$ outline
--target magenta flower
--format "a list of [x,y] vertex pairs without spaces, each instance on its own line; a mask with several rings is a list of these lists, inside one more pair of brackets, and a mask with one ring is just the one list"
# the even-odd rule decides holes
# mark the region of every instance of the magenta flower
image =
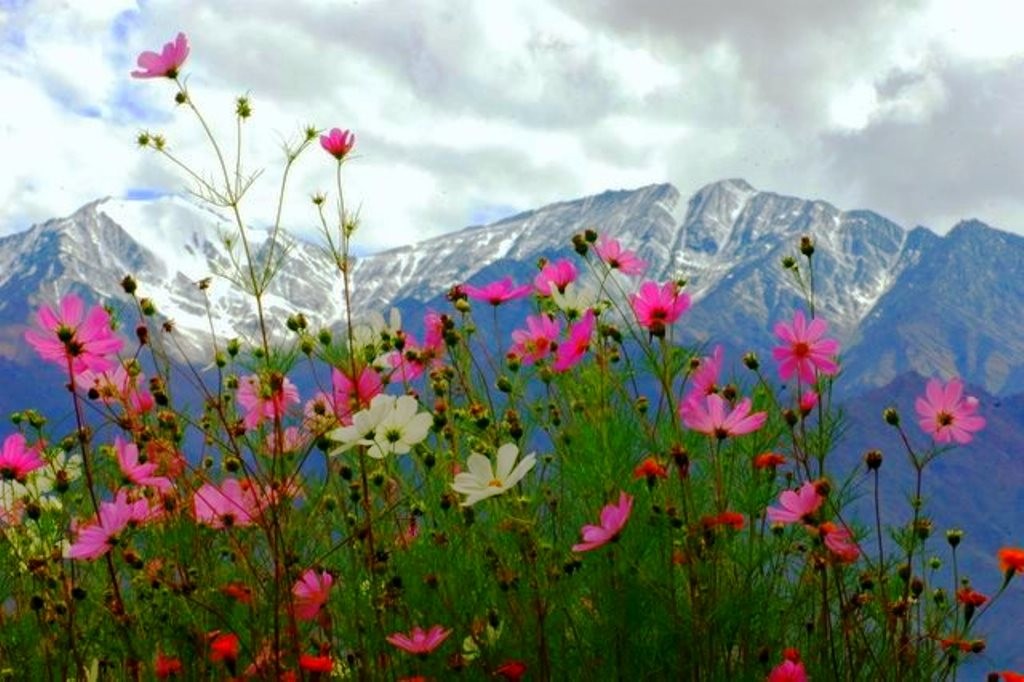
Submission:
[[288,404],[296,404],[300,402],[298,391],[294,384],[286,377],[281,376],[272,378],[269,382],[262,381],[260,375],[251,375],[241,379],[237,393],[237,402],[247,411],[243,422],[247,429],[257,428],[264,419],[280,418],[284,416]]
[[8,436],[4,441],[3,447],[0,451],[0,477],[4,480],[16,480],[20,482],[24,482],[28,474],[44,466],[45,462],[41,459],[38,447],[28,447],[24,436],[18,432]]
[[338,128],[334,128],[330,130],[329,134],[320,136],[320,143],[323,149],[340,161],[349,153],[354,146],[355,142],[355,135],[349,130],[342,130]]
[[355,412],[368,407],[372,398],[383,391],[383,382],[377,371],[369,366],[364,366],[359,372],[354,382],[348,373],[335,368],[332,371],[332,376],[334,411],[339,420],[344,424],[351,424],[351,415]]
[[647,269],[647,263],[639,258],[634,252],[622,249],[618,240],[602,236],[594,247],[597,254],[611,269],[616,269],[627,275],[641,275]]
[[530,365],[546,357],[555,346],[561,330],[560,323],[546,314],[532,316],[526,318],[527,329],[518,329],[512,332],[513,345],[509,352],[518,358],[525,364]]
[[534,285],[539,295],[543,297],[550,296],[552,287],[563,293],[568,284],[576,280],[578,272],[572,262],[567,259],[561,259],[555,262],[546,264],[534,280]]
[[497,306],[508,301],[528,296],[531,290],[529,285],[516,286],[511,277],[505,277],[504,279],[479,287],[468,284],[463,285],[462,290],[469,298],[486,301],[492,305]]
[[917,398],[915,405],[921,429],[930,435],[939,443],[955,442],[964,445],[972,440],[972,433],[983,428],[986,423],[985,419],[975,414],[979,404],[977,398],[963,395],[963,382],[955,377],[944,386],[940,380],[932,378],[927,382],[925,396]]
[[767,682],[807,682],[808,678],[803,663],[798,661],[787,660],[772,670],[767,678]]
[[113,502],[101,502],[97,521],[78,527],[75,542],[69,547],[66,557],[74,559],[93,560],[103,555],[117,544],[117,537],[126,527],[139,525],[152,518],[155,513],[145,498],[130,500],[126,491],[118,491]]
[[333,578],[331,574],[325,571],[318,572],[312,569],[307,569],[293,587],[292,592],[294,597],[295,617],[304,621],[313,620],[317,615],[321,607],[327,602],[330,590],[333,584]]
[[131,76],[135,78],[156,78],[161,77],[176,78],[180,67],[189,55],[189,48],[187,39],[184,33],[179,32],[175,40],[164,45],[161,53],[147,51],[140,54],[137,59],[137,64],[140,70],[132,71]]
[[630,515],[633,503],[633,497],[624,492],[620,492],[619,502],[604,506],[600,514],[600,526],[584,525],[581,530],[582,542],[573,546],[571,551],[578,552],[590,551],[604,545],[618,537]]
[[563,372],[578,364],[588,350],[596,325],[596,319],[593,310],[588,309],[582,319],[572,325],[569,330],[567,339],[559,345],[556,351],[556,358],[552,368],[556,372]]
[[772,352],[773,358],[780,363],[779,371],[782,379],[787,381],[795,373],[803,383],[814,383],[816,370],[826,375],[835,375],[838,371],[838,365],[834,358],[840,347],[835,339],[823,338],[828,328],[827,321],[817,317],[807,323],[802,311],[797,310],[791,323],[779,322],[773,331],[784,344],[774,348]]
[[697,368],[690,377],[690,389],[684,398],[683,403],[680,407],[680,414],[691,410],[694,403],[699,404],[709,394],[717,393],[719,389],[718,385],[720,374],[724,359],[724,352],[722,346],[718,344],[711,355],[701,358]]
[[419,627],[414,627],[407,636],[405,633],[395,633],[386,637],[387,642],[409,653],[422,656],[429,654],[435,649],[451,634],[451,630],[445,629],[438,624],[425,631]]
[[219,488],[207,482],[195,492],[193,502],[196,520],[217,529],[251,525],[259,513],[260,505],[252,491],[251,487],[243,488],[239,481],[233,478],[227,478]]
[[684,401],[679,408],[684,424],[692,430],[721,439],[745,434],[761,429],[767,418],[767,412],[750,413],[752,403],[749,398],[744,398],[727,414],[728,402],[718,394],[708,394],[701,400]]
[[110,316],[102,306],[94,306],[86,313],[83,301],[76,294],[68,294],[61,301],[59,314],[48,306],[43,306],[37,313],[37,320],[43,331],[30,330],[25,333],[25,340],[34,347],[41,357],[66,367],[70,358],[72,372],[78,374],[86,370],[101,372],[114,368],[116,363],[110,357],[121,350],[123,343],[114,333],[110,325]]
[[161,476],[154,476],[158,466],[156,462],[148,461],[140,464],[138,448],[135,443],[123,441],[118,435],[114,445],[119,465],[122,473],[129,482],[136,485],[153,487],[162,492],[168,491],[174,486],[168,477]]
[[642,284],[638,293],[631,297],[632,307],[639,323],[654,334],[663,334],[667,326],[676,322],[679,318],[690,306],[690,298],[688,294],[680,292],[675,282],[667,282],[660,287],[655,282],[649,281]]
[[829,522],[820,524],[819,531],[823,537],[825,546],[840,562],[849,563],[856,561],[860,555],[859,546],[853,538],[848,529]]
[[824,498],[818,492],[814,482],[806,482],[796,491],[785,490],[781,493],[779,499],[782,508],[772,507],[767,508],[767,517],[770,522],[786,524],[805,522],[808,517],[816,512],[824,502]]

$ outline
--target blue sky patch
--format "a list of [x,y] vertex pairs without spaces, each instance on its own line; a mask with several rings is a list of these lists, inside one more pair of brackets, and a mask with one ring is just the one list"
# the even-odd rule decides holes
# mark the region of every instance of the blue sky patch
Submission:
[[495,205],[486,205],[473,208],[470,213],[469,222],[471,225],[488,224],[510,216],[516,214],[520,209],[510,205],[497,204]]

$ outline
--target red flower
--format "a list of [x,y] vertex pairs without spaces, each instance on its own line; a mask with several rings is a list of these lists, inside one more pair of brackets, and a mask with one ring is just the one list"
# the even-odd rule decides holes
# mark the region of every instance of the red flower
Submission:
[[997,554],[1001,571],[1006,574],[1015,573],[1024,573],[1024,548],[1004,547],[999,550]]
[[232,633],[223,634],[217,633],[210,642],[210,660],[214,662],[222,661],[231,662],[237,660],[240,647],[239,637]]
[[745,518],[741,513],[732,511],[725,511],[721,513],[713,516],[706,516],[701,519],[702,525],[708,529],[712,529],[718,526],[729,526],[737,530],[742,530],[745,522]]
[[1024,682],[1024,674],[1011,671],[1003,671],[999,673],[1002,677],[1005,682]]
[[299,665],[301,669],[310,672],[315,672],[330,673],[333,667],[333,663],[330,657],[326,655],[316,656],[305,654],[301,654],[299,660]]
[[252,590],[243,583],[237,581],[233,581],[220,588],[221,593],[243,604],[252,604]]
[[658,478],[668,478],[668,473],[666,467],[653,457],[647,457],[635,468],[633,473],[635,479],[647,478],[651,480]]
[[355,135],[349,130],[342,130],[338,128],[332,128],[328,135],[320,135],[320,142],[323,149],[340,161],[349,153],[354,146],[355,142]]
[[167,657],[158,651],[154,663],[154,674],[159,679],[165,679],[183,672],[183,664],[178,658],[172,657]]
[[965,606],[976,607],[982,606],[984,604],[988,601],[988,597],[968,587],[963,587],[957,591],[957,601]]
[[524,676],[527,670],[527,666],[524,662],[517,660],[510,660],[505,662],[494,670],[494,675],[503,677],[504,679],[516,682]]
[[138,70],[131,72],[131,76],[135,78],[155,78],[159,77],[176,78],[178,74],[178,70],[190,53],[187,39],[184,33],[179,32],[175,40],[164,45],[161,53],[147,51],[140,54],[137,59]]
[[756,456],[753,461],[753,465],[755,469],[773,469],[786,463],[786,458],[780,454],[770,452],[766,452]]

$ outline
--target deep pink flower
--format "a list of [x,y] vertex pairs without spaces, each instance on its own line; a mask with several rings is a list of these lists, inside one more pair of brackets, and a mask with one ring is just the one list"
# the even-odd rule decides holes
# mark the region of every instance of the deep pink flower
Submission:
[[589,551],[600,547],[617,538],[621,532],[631,513],[633,502],[633,497],[624,492],[620,492],[619,502],[604,506],[600,514],[600,526],[584,525],[581,530],[582,542],[573,546],[571,551],[578,552]]
[[207,483],[196,490],[193,500],[194,510],[197,521],[218,529],[229,527],[252,525],[259,512],[260,506],[250,488],[243,489],[239,481],[233,478],[228,478],[223,481],[220,487]]
[[101,372],[114,368],[116,363],[110,357],[121,350],[123,343],[114,333],[110,325],[110,316],[102,306],[93,306],[86,314],[84,302],[76,294],[68,294],[61,301],[59,314],[48,306],[41,307],[37,313],[37,320],[43,331],[30,330],[25,333],[25,340],[33,346],[43,359],[52,361],[64,367],[70,357],[72,370],[76,375],[86,370]]
[[139,463],[139,453],[136,444],[132,442],[126,442],[117,436],[114,445],[119,465],[122,473],[129,482],[136,485],[153,487],[162,492],[170,490],[173,486],[169,478],[162,476],[155,476],[158,464],[152,461],[148,461],[144,463]]
[[145,498],[130,500],[126,492],[121,490],[112,502],[101,502],[97,520],[78,527],[75,541],[70,547],[67,553],[67,558],[91,560],[98,558],[110,550],[117,543],[117,535],[127,527],[141,524],[154,517],[155,513]]
[[28,474],[44,466],[45,462],[41,459],[38,446],[28,447],[24,436],[20,432],[6,436],[0,455],[0,477],[4,480],[16,480],[20,482],[24,482]]
[[963,395],[963,382],[956,378],[952,379],[944,386],[940,380],[932,378],[927,382],[925,396],[917,398],[915,405],[919,418],[920,427],[940,443],[954,442],[964,444],[972,441],[972,433],[983,428],[986,423],[985,419],[975,414],[979,404],[977,398]]
[[684,423],[690,429],[720,439],[746,434],[760,429],[767,419],[767,412],[750,413],[752,403],[748,397],[743,399],[727,414],[728,402],[720,395],[712,393],[705,396],[703,400],[693,400],[682,404],[679,409]]
[[510,352],[520,359],[524,364],[530,365],[546,357],[557,342],[561,330],[560,323],[545,314],[533,316],[528,316],[526,320],[527,329],[516,329],[511,335],[514,342]]
[[334,411],[339,420],[344,424],[351,424],[351,415],[360,410],[369,407],[371,399],[383,391],[383,382],[378,372],[372,366],[366,366],[359,370],[357,378],[353,381],[348,371],[343,371],[336,368],[332,369],[332,378],[334,405]]
[[132,71],[131,76],[135,78],[156,78],[161,77],[176,78],[180,67],[189,55],[189,48],[187,39],[184,33],[179,32],[175,40],[164,45],[161,53],[147,51],[140,54],[137,59],[137,64],[140,70]]
[[445,629],[438,624],[425,631],[416,625],[408,634],[402,633],[395,633],[386,637],[387,641],[393,645],[409,653],[420,655],[427,655],[435,649],[451,634],[451,630]]
[[468,284],[463,285],[462,290],[469,298],[486,301],[495,307],[508,301],[528,296],[531,291],[530,285],[516,286],[510,276],[503,279],[480,287]]
[[819,400],[819,396],[817,392],[812,390],[807,390],[799,397],[799,408],[801,413],[805,416],[809,415],[813,409],[817,406]]
[[237,401],[246,411],[244,422],[247,429],[257,428],[264,419],[271,419],[284,417],[288,404],[296,404],[300,402],[298,391],[294,384],[286,377],[280,376],[268,381],[261,380],[260,375],[251,375],[240,379],[237,395]]
[[787,380],[795,374],[806,384],[814,383],[816,370],[826,375],[835,375],[839,368],[834,358],[840,348],[837,340],[829,338],[823,338],[828,328],[827,322],[820,318],[814,318],[808,324],[802,311],[796,310],[792,323],[779,322],[774,329],[776,335],[784,344],[776,347],[772,351],[773,358],[780,363],[779,371],[782,380]]
[[602,236],[594,247],[597,254],[611,269],[616,269],[627,275],[641,275],[647,269],[647,263],[639,258],[634,252],[622,249],[618,240]]
[[596,318],[593,310],[588,309],[583,318],[569,327],[568,338],[559,345],[556,351],[556,358],[552,368],[556,372],[563,372],[578,364],[588,350],[596,325]]
[[312,569],[307,569],[293,587],[292,592],[294,596],[295,617],[304,621],[315,619],[323,605],[327,602],[330,590],[333,584],[333,578],[331,574],[325,571],[316,571]]
[[829,522],[824,522],[819,527],[819,531],[823,537],[825,545],[829,550],[840,562],[849,563],[856,561],[861,553],[858,545],[847,528]]
[[767,678],[767,682],[807,682],[808,678],[803,663],[798,661],[787,660],[772,670]]
[[534,280],[534,285],[539,295],[543,297],[550,296],[552,287],[553,287],[563,294],[567,285],[576,280],[578,272],[572,262],[567,259],[561,259],[555,262],[547,263]]
[[771,507],[767,508],[767,517],[770,522],[786,524],[805,522],[808,517],[816,512],[824,502],[824,498],[818,492],[814,482],[806,482],[796,491],[785,490],[780,494],[779,501],[781,508]]
[[340,161],[349,153],[354,146],[355,142],[355,135],[349,130],[343,130],[338,128],[334,128],[330,130],[329,134],[320,136],[320,143],[323,149]]
[[688,294],[680,292],[675,282],[667,282],[661,286],[651,280],[642,284],[638,292],[631,297],[631,302],[633,310],[639,323],[654,334],[664,333],[666,327],[676,322],[679,318],[690,306],[690,298]]

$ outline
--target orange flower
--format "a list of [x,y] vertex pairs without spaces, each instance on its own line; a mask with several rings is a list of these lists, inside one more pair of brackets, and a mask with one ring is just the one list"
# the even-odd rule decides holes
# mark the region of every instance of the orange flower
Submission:
[[765,452],[753,458],[753,467],[760,470],[767,469],[773,469],[786,463],[786,458],[781,454],[770,452]]
[[702,517],[701,522],[708,530],[712,529],[718,526],[730,526],[736,530],[742,530],[745,522],[745,518],[741,513],[732,511],[725,511],[721,513],[713,516],[708,516]]
[[997,552],[1000,568],[1005,574],[1014,573],[1024,573],[1024,548],[1004,547]]
[[976,607],[981,606],[988,601],[988,598],[984,595],[968,587],[964,587],[957,591],[957,601],[967,606]]
[[668,474],[666,469],[655,457],[647,457],[634,470],[634,479],[646,478],[652,482],[657,478],[667,478]]
[[999,673],[1004,681],[1005,682],[1024,682],[1024,674],[1011,671],[1003,671]]

